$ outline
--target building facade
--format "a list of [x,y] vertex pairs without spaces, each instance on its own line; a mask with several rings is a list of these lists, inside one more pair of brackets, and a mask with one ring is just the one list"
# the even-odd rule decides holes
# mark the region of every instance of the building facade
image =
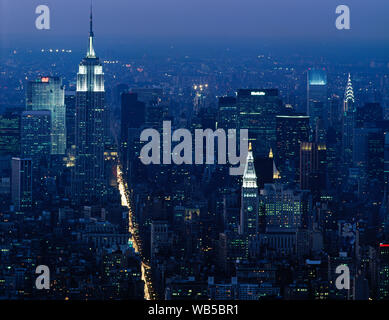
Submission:
[[66,148],[66,123],[65,90],[60,77],[42,77],[36,80],[28,82],[27,87],[26,107],[28,111],[40,111],[47,110],[51,112],[51,155],[61,155],[65,154]]
[[24,211],[30,209],[32,206],[32,163],[31,159],[12,158],[12,175],[11,186],[12,202],[14,206],[16,211]]
[[241,202],[240,225],[240,233],[249,237],[256,237],[258,230],[259,199],[258,193],[257,178],[254,165],[254,158],[252,148],[250,144],[243,177],[243,182],[241,194]]
[[75,143],[76,147],[75,166],[72,175],[72,194],[73,198],[76,203],[91,203],[102,200],[105,194],[104,163],[105,131],[105,116],[106,111],[105,102],[104,73],[99,59],[96,55],[93,44],[94,36],[92,25],[92,14],[91,12],[90,25],[89,44],[87,54],[80,64],[77,76],[76,107],[76,130]]

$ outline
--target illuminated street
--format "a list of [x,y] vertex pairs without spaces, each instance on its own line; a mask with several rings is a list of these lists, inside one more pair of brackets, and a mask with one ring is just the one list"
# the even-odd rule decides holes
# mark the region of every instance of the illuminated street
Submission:
[[131,198],[127,183],[124,181],[120,165],[117,165],[117,175],[118,185],[121,196],[121,204],[129,209],[129,224],[130,240],[136,253],[140,255],[142,262],[141,269],[142,275],[142,279],[145,283],[144,290],[144,298],[147,300],[152,300],[156,299],[156,295],[154,291],[152,283],[151,268],[143,256],[142,251],[142,242],[139,233],[139,228],[133,211],[133,207],[131,203]]

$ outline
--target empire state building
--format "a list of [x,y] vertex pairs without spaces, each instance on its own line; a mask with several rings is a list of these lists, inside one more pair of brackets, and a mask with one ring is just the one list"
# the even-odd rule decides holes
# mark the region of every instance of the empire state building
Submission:
[[72,174],[72,198],[75,203],[80,204],[93,204],[101,202],[105,193],[106,185],[104,175],[104,164],[105,118],[105,99],[104,76],[102,65],[94,50],[94,40],[92,10],[91,8],[90,19],[90,28],[88,49],[86,56],[80,63],[77,78],[76,103],[76,111],[75,164]]

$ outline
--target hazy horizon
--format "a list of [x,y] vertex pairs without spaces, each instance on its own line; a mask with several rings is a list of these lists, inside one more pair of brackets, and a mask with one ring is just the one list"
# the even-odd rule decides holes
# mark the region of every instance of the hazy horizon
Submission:
[[[157,1],[149,0],[112,0],[108,3],[102,0],[94,0],[93,5],[95,34],[99,36],[118,36],[124,40],[136,37],[155,38],[222,38],[303,39],[315,39],[352,41],[361,40],[389,41],[387,15],[389,11],[389,3],[381,0],[372,0],[368,2],[361,0],[346,1],[332,0],[321,1],[303,0],[242,0],[238,1],[228,0],[205,0],[190,1],[174,0]],[[89,27],[89,14],[90,0],[69,0],[62,2],[47,0],[43,3],[39,0],[0,0],[0,34],[5,38],[17,35],[45,37],[54,36],[78,36],[87,35]],[[49,6],[51,13],[51,29],[43,31],[35,29],[35,8],[42,3]],[[336,15],[335,8],[342,4],[349,5],[351,12],[351,30],[337,30],[335,26]]]
[[[113,0],[108,3],[102,0],[93,0],[95,43],[97,54],[127,55],[132,53],[141,54],[146,53],[163,56],[170,53],[186,55],[202,54],[209,55],[227,51],[248,55],[273,52],[282,55],[299,54],[345,58],[389,58],[389,23],[386,17],[389,10],[389,1],[373,0],[368,3],[361,0],[346,1],[332,0],[323,1],[301,0],[288,1],[284,0],[249,0],[231,1],[211,0],[212,4],[205,0],[190,1],[174,0],[159,1],[147,0],[126,1],[122,0]],[[0,48],[2,53],[15,48],[31,49],[38,50],[42,48],[66,48],[81,52],[86,49],[89,26],[90,0],[59,2],[55,0],[48,0],[43,3],[39,0],[0,0]],[[51,15],[51,30],[36,30],[35,25],[35,8],[41,4],[49,5]],[[351,30],[337,30],[335,26],[336,15],[335,10],[339,4],[349,5],[351,12]]]

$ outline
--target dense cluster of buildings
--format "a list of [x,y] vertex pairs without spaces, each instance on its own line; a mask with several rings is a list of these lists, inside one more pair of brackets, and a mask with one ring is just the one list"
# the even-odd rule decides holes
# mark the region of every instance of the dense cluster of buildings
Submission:
[[[163,120],[168,120],[163,102],[166,98],[155,91],[146,98],[131,90],[122,94],[122,155],[127,178],[134,191],[135,209],[141,233],[145,242],[145,254],[151,263],[155,288],[159,297],[170,299],[196,298],[235,299],[283,298],[292,299],[386,299],[387,271],[386,244],[388,240],[387,173],[389,160],[387,133],[389,122],[385,120],[380,104],[368,102],[360,105],[355,99],[351,76],[344,83],[344,98],[329,98],[326,70],[308,70],[307,112],[295,112],[292,106],[283,103],[277,89],[250,89],[238,90],[235,96],[219,98],[218,109],[206,105],[201,107],[185,122],[181,117],[173,118],[174,128],[207,129],[249,129],[249,149],[243,177],[228,176],[228,165],[142,165],[139,160],[141,145],[138,139],[141,129],[152,127],[161,132]],[[340,265],[349,266],[351,290],[340,290],[335,287],[336,269]],[[147,124],[147,115],[155,105],[160,105],[159,124]],[[130,113],[131,120],[123,122]]]
[[[372,99],[359,92],[350,73],[345,72],[339,84],[331,83],[331,74],[325,67],[306,70],[307,79],[302,81],[292,77],[297,92],[306,83],[303,100],[273,83],[272,89],[249,88],[256,80],[246,73],[247,84],[217,95],[215,79],[207,66],[201,65],[199,77],[187,75],[168,90],[164,81],[148,83],[144,68],[138,67],[131,84],[104,81],[103,62],[96,56],[91,15],[88,52],[79,65],[74,90],[68,90],[61,76],[42,76],[26,82],[25,104],[21,109],[3,110],[0,119],[0,299],[138,299],[147,298],[170,299],[343,299],[389,299],[389,115],[384,98]],[[230,164],[143,164],[140,159],[142,147],[147,143],[139,139],[143,129],[153,129],[163,134],[163,121],[170,121],[173,129],[186,128],[192,133],[200,129],[248,130],[248,151],[242,176],[229,175]],[[35,270],[38,265],[48,265],[52,284],[48,291],[35,288]],[[335,269],[345,264],[350,270],[350,290],[338,289],[335,284],[338,275]],[[215,159],[219,140],[214,139]],[[227,82],[235,83],[232,76]]]

